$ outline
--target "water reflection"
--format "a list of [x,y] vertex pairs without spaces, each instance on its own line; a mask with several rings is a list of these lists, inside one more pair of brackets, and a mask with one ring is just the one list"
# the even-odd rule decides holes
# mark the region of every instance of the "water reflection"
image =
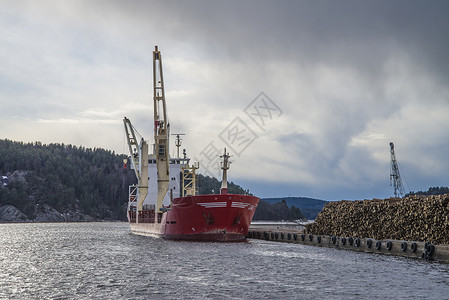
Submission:
[[134,235],[129,233],[128,225],[123,223],[70,223],[66,224],[0,224],[0,295],[1,299],[18,298],[91,298],[136,299],[279,299],[309,299],[313,298],[356,299],[363,297],[395,298],[422,297],[437,299],[446,299],[449,292],[449,265],[412,259],[293,244],[254,240],[244,243],[206,243],[167,241],[161,239]]

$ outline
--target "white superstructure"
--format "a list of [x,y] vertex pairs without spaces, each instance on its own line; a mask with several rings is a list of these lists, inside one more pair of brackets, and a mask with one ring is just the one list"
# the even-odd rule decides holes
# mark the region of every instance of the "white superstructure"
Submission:
[[[169,158],[169,174],[170,174],[168,191],[163,200],[163,206],[168,207],[171,203],[171,199],[173,198],[182,197],[182,170],[181,168],[187,166],[190,160],[186,158]],[[148,165],[149,187],[157,187],[157,169],[156,158],[155,154],[149,155]],[[144,201],[144,205],[155,205],[158,194],[158,190],[155,188],[150,188],[149,190],[147,199]]]

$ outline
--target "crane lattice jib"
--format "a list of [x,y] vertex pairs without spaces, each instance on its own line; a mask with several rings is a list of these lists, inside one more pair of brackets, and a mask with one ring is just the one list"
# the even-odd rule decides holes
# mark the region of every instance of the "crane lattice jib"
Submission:
[[394,189],[394,193],[395,197],[402,197],[405,193],[402,181],[399,170],[398,163],[395,156],[394,147],[394,143],[390,142],[391,163],[390,180],[390,186],[393,185]]

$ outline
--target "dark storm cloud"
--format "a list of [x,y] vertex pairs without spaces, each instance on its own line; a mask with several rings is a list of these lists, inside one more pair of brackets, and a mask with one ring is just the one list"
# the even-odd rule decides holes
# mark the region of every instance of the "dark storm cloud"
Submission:
[[314,62],[357,65],[368,70],[375,70],[383,58],[399,48],[411,55],[416,63],[427,67],[431,70],[437,69],[441,75],[447,76],[447,53],[449,53],[449,19],[446,14],[449,9],[449,2],[445,1],[263,1],[168,1],[153,3],[143,1],[133,2],[116,2],[123,10],[140,19],[152,19],[157,29],[171,34],[173,39],[200,45],[206,48],[209,56],[222,59],[252,59],[256,61],[302,59],[301,63],[306,64]]
[[[151,106],[151,51],[157,43],[163,52],[169,112],[173,124],[196,136],[192,151],[200,152],[211,136],[218,135],[261,90],[265,92],[285,111],[277,124],[261,135],[247,151],[245,158],[235,164],[236,173],[253,182],[266,180],[286,184],[285,189],[297,192],[293,186],[301,186],[302,194],[329,198],[363,195],[368,190],[380,198],[386,191],[383,175],[388,180],[388,143],[393,137],[398,144],[407,170],[419,170],[410,181],[425,183],[431,182],[423,175],[428,166],[442,166],[431,178],[448,178],[446,133],[449,129],[445,116],[449,113],[447,84],[449,77],[448,1],[136,1],[18,1],[0,4],[0,44],[5,45],[0,54],[4,65],[0,72],[0,101],[10,104],[3,114],[3,124],[8,124],[9,135],[22,140],[33,127],[7,117],[14,114],[37,118],[40,130],[50,142],[58,142],[63,137],[79,136],[79,143],[122,150],[121,142],[111,142],[113,136],[120,138],[120,121],[123,113],[135,120],[138,127],[146,128],[145,136],[151,136],[151,121],[147,116]],[[93,124],[101,123],[102,146],[99,139],[86,140],[85,129],[72,124]],[[267,159],[275,176],[266,176],[264,169]],[[267,192],[259,182],[261,194]]]

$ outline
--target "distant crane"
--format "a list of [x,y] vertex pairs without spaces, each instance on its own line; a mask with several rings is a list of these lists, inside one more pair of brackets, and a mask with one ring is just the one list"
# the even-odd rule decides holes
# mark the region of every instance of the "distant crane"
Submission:
[[402,181],[399,170],[398,164],[395,155],[393,142],[390,142],[391,163],[390,180],[390,186],[394,185],[394,194],[396,198],[398,198],[402,197],[405,193]]

